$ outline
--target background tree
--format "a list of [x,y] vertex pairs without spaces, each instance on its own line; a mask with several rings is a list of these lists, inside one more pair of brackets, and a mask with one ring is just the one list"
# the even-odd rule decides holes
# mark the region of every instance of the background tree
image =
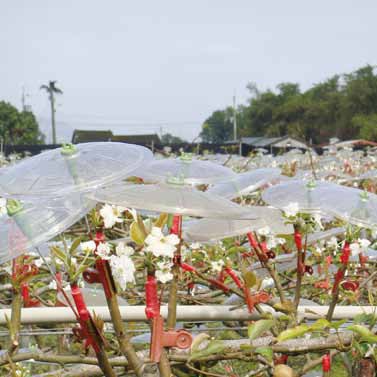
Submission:
[[[335,136],[341,139],[366,138],[370,140],[377,140],[376,122],[377,116],[377,76],[375,72],[375,67],[368,65],[350,73],[331,77],[323,82],[315,84],[302,93],[297,83],[280,83],[275,90],[268,89],[264,91],[260,90],[254,82],[247,85],[251,97],[246,105],[238,107],[237,121],[238,125],[238,133],[241,137],[250,136],[283,136],[288,135],[298,137],[314,144],[326,143],[330,138]],[[231,126],[229,108],[223,110],[217,110],[203,123],[201,135],[204,142],[222,143],[231,139]]]
[[28,145],[36,144],[40,144],[44,143],[44,135],[40,132],[38,124],[33,113],[29,111],[19,112],[17,108],[6,102],[0,100],[0,136],[5,144],[21,145],[30,144]]
[[55,94],[63,94],[63,91],[57,87],[56,86],[56,82],[58,81],[49,81],[48,85],[43,85],[39,88],[44,90],[48,93],[51,109],[51,115],[52,135],[52,143],[55,144],[57,143],[56,138],[56,134],[55,113]]
[[179,137],[173,135],[169,133],[168,133],[161,135],[161,143],[164,145],[180,144],[185,142],[184,140]]

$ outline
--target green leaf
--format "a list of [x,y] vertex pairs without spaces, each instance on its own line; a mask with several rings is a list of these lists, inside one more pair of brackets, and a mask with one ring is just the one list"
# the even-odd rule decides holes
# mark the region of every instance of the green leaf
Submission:
[[79,246],[82,240],[82,239],[83,238],[79,237],[75,239],[72,244],[69,250],[69,253],[72,255],[76,250]]
[[248,328],[248,335],[251,341],[257,338],[262,334],[267,331],[274,325],[274,321],[272,320],[259,320],[254,323],[249,325]]
[[318,319],[315,323],[310,326],[310,330],[313,331],[321,331],[325,329],[330,327],[331,326],[330,322],[323,318],[322,319]]
[[331,322],[330,326],[335,329],[337,330],[344,324],[349,320],[347,319],[342,319],[344,320],[334,321],[336,322]]
[[164,213],[163,213],[161,214],[160,214],[158,219],[154,222],[153,226],[157,227],[162,228],[164,227],[168,220],[168,214]]
[[303,324],[290,329],[284,330],[286,331],[281,332],[277,338],[278,342],[281,342],[287,340],[296,338],[301,336],[309,332],[310,332],[310,327],[307,325]]
[[251,288],[256,285],[257,282],[257,278],[255,274],[251,271],[245,271],[243,274],[243,278],[246,286],[249,288]]
[[352,326],[348,326],[347,329],[359,335],[362,338],[359,340],[364,341],[370,343],[377,343],[377,335],[376,335],[366,327],[361,325],[350,325]]
[[267,361],[272,362],[273,360],[273,353],[272,348],[268,347],[259,347],[255,349],[255,353],[256,353],[264,357]]
[[58,247],[56,246],[52,246],[50,249],[54,256],[60,260],[65,264],[67,264],[67,257],[65,253]]
[[206,348],[199,351],[195,351],[195,352],[191,354],[190,360],[195,359],[199,359],[213,354],[222,353],[226,348],[226,346],[224,342],[219,340],[213,340],[208,344]]
[[146,237],[145,233],[144,233],[137,222],[133,222],[130,227],[130,236],[133,241],[137,244],[139,245],[143,245]]

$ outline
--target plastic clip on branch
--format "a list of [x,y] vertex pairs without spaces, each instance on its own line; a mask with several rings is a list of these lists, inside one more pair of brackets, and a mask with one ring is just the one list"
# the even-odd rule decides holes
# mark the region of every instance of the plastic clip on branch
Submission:
[[151,344],[150,353],[150,357],[151,361],[155,362],[159,362],[161,357],[162,351],[164,347],[176,347],[182,349],[186,349],[190,347],[192,343],[192,335],[184,330],[180,330],[176,331],[172,330],[164,331],[164,320],[162,316],[158,315],[153,320],[153,327]]

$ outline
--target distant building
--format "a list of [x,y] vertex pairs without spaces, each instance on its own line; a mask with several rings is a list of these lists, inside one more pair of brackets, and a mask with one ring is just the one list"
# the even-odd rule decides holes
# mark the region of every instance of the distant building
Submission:
[[147,144],[151,145],[152,143],[156,145],[161,144],[161,140],[157,134],[143,134],[141,135],[113,135],[111,141],[118,142],[124,142],[134,144],[148,145]]
[[112,131],[108,130],[74,130],[72,137],[72,143],[74,144],[90,142],[98,142],[111,141],[113,136]]
[[263,148],[272,151],[272,149],[291,149],[296,148],[305,150],[310,149],[308,145],[304,142],[295,138],[288,136],[282,137],[245,137],[241,138],[240,143],[248,145],[252,149]]
[[119,142],[123,142],[133,144],[137,144],[152,147],[155,145],[161,144],[161,140],[157,134],[128,135],[113,135],[112,131],[108,130],[74,130],[72,138],[72,144],[91,142],[104,142],[108,141]]

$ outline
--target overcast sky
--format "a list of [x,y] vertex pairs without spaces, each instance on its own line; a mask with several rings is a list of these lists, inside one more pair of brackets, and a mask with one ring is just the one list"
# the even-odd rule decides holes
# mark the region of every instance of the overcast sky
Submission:
[[49,106],[46,94],[38,89],[41,84],[55,79],[64,93],[58,100],[57,114],[58,126],[58,141],[69,141],[73,128],[90,129],[97,128],[110,129],[119,134],[151,132],[171,132],[191,141],[200,131],[200,125],[213,111],[231,104],[234,91],[241,104],[248,99],[247,82],[254,81],[262,88],[274,88],[279,82],[298,82],[303,89],[334,74],[352,71],[365,64],[376,64],[377,60],[377,0],[371,0],[211,0],[149,0],[54,0],[3,0],[0,7],[0,100],[6,100],[20,108],[22,87],[26,88],[28,102],[37,115],[43,129],[50,139]]

